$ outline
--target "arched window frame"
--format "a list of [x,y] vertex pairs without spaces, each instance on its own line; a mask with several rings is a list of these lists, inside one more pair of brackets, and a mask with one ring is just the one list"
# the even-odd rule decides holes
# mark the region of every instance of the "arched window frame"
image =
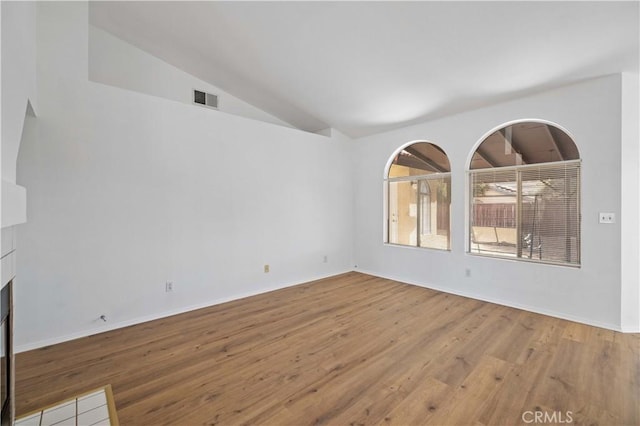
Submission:
[[[577,267],[581,266],[581,160],[575,139],[568,130],[553,122],[540,119],[522,119],[508,122],[495,127],[483,135],[476,143],[470,153],[467,162],[467,191],[468,197],[466,229],[467,233],[466,250],[468,254],[523,261]],[[481,146],[491,135],[516,125],[526,123],[547,125],[554,128],[568,137],[576,153],[577,158],[573,159],[552,160],[547,162],[535,162],[531,164],[520,164],[509,166],[471,169],[473,159]],[[564,260],[556,258],[543,257],[544,246],[540,239],[523,227],[523,198],[528,197],[537,201],[539,196],[527,193],[523,186],[523,181],[528,182],[538,180],[542,182],[557,177],[559,181],[570,182],[572,191],[565,190],[564,199],[571,199],[572,206],[571,225],[574,234],[572,243],[567,240]],[[513,242],[503,242],[498,227],[494,229],[495,233],[483,232],[487,229],[476,232],[476,228],[487,228],[474,226],[474,200],[477,196],[476,185],[483,180],[473,179],[484,173],[492,173],[497,176],[512,173],[515,177],[512,182],[516,200],[515,226],[516,230]],[[479,249],[483,245],[478,240],[486,241],[488,245],[507,246],[512,243],[515,247],[514,254],[486,251]],[[494,180],[508,180],[507,176],[495,177]],[[571,194],[572,198],[565,195]],[[544,180],[539,176],[545,176]],[[567,215],[566,211],[562,214]]]
[[[449,158],[443,149],[435,143],[425,140],[416,140],[405,144],[396,150],[389,159],[386,165],[384,173],[384,226],[383,239],[386,244],[399,246],[423,248],[450,251],[451,247],[451,222],[450,218],[451,188],[451,175]],[[436,148],[446,159],[446,171],[406,176],[390,177],[391,172],[394,161],[399,154],[415,144],[429,144]],[[394,186],[406,184],[410,182],[415,189],[415,202],[412,210],[415,214],[415,229],[416,233],[415,240],[408,243],[400,243],[392,237],[393,221],[392,206],[394,191]],[[440,203],[435,205],[436,215],[432,216],[431,208],[426,214],[424,210],[424,202],[428,198],[429,204]],[[437,216],[445,208],[445,221]],[[428,230],[424,225],[424,220],[428,217],[429,223]],[[439,227],[442,221],[446,223],[446,230]],[[440,240],[438,241],[425,241],[427,235],[431,235],[430,240]],[[436,225],[432,224],[435,219]]]

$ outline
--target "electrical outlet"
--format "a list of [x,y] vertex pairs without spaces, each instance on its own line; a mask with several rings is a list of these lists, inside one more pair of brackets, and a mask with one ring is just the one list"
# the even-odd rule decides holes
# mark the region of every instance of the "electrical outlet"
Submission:
[[168,280],[165,284],[165,291],[168,292],[172,292],[173,290],[173,282],[169,281]]
[[323,263],[328,263],[328,257],[326,254],[323,258]]
[[270,268],[269,264],[265,264],[264,267],[264,273],[268,273],[270,272]]
[[471,276],[471,272],[470,268],[466,268],[465,271],[465,275],[466,277],[470,277]]
[[599,212],[599,223],[604,224],[611,224],[615,223],[615,213],[605,213],[601,212],[600,214]]

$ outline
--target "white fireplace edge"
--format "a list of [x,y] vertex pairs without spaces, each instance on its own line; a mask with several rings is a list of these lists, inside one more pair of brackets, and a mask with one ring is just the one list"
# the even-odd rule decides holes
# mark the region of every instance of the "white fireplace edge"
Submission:
[[2,179],[1,220],[1,264],[0,268],[1,278],[1,288],[14,278],[16,274],[15,243],[15,225],[21,224],[26,222],[26,189],[23,187]]
[[2,196],[1,203],[2,207],[1,222],[1,228],[5,228],[26,222],[26,188],[2,179]]

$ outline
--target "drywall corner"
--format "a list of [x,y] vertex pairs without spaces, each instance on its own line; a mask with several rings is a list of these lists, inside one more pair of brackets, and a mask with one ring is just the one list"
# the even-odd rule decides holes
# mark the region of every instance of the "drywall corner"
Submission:
[[621,128],[621,189],[622,193],[621,206],[621,325],[622,331],[633,332],[640,332],[640,261],[640,250],[638,244],[640,237],[640,225],[637,220],[640,215],[640,118],[640,75],[633,73],[623,73],[621,80],[621,101],[622,105]]

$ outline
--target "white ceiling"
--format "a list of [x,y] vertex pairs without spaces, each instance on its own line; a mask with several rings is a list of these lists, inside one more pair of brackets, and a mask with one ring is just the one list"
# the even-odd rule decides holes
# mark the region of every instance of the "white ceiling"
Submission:
[[625,71],[639,72],[639,2],[472,2],[91,2],[90,22],[142,49],[304,130],[313,131],[332,127],[354,137],[370,134],[502,101],[592,77]]

